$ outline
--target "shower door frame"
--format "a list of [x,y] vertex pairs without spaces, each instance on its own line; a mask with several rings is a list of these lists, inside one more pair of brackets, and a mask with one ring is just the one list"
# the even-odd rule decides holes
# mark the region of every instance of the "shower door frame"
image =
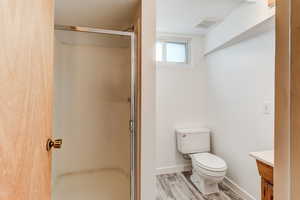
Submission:
[[131,85],[130,92],[131,90],[130,101],[130,119],[129,123],[130,139],[130,200],[136,200],[136,166],[137,154],[136,149],[137,121],[137,104],[136,106],[137,98],[137,69],[136,60],[137,56],[136,55],[137,51],[136,50],[135,33],[126,31],[112,30],[98,28],[88,27],[75,26],[61,25],[55,24],[55,30],[82,32],[99,34],[112,35],[126,36],[130,37],[131,59]]

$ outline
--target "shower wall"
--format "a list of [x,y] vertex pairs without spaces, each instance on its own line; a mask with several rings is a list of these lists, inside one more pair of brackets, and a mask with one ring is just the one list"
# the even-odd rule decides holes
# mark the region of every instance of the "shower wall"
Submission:
[[[81,182],[82,187],[90,187],[89,185],[101,180],[109,182],[113,177],[110,173],[119,174],[122,180],[117,180],[111,185],[118,184],[123,181],[125,185],[119,187],[126,191],[120,193],[121,197],[126,200],[125,195],[129,194],[130,180],[130,136],[129,132],[130,106],[129,100],[130,94],[130,39],[125,37],[107,36],[96,34],[61,31],[56,31],[55,52],[55,68],[54,72],[55,76],[54,123],[54,138],[63,138],[63,145],[60,151],[54,152],[53,157],[53,189],[56,193],[63,191],[57,188],[62,180],[66,184],[75,184],[72,182]],[[97,180],[91,181],[82,179],[90,179],[97,176]],[[62,194],[54,194],[54,196],[61,196]],[[88,182],[84,186],[82,182]],[[102,187],[98,185],[95,189]],[[58,199],[63,200],[63,198],[56,197]]]

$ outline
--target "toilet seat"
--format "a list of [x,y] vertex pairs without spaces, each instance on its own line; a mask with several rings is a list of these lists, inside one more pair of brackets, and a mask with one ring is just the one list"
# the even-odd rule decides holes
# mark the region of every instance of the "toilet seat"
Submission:
[[227,170],[227,166],[224,160],[217,156],[209,153],[199,153],[195,154],[192,154],[191,157],[193,161],[194,164],[198,166],[196,167],[202,168],[209,171],[214,172],[224,172]]

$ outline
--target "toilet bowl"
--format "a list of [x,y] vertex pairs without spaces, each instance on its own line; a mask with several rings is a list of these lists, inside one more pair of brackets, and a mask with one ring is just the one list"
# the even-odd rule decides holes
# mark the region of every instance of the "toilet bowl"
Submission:
[[209,153],[210,149],[210,130],[205,128],[199,129],[176,129],[177,147],[179,152],[190,157],[192,161],[192,171],[191,180],[201,193],[206,195],[219,192],[218,184],[223,180],[226,174],[227,168],[226,162],[221,158],[211,153]]
[[212,154],[208,153],[196,153],[198,154],[194,154],[190,155],[190,156],[192,160],[193,174],[192,172],[191,180],[194,184],[199,190],[201,192],[206,195],[219,192],[218,182],[219,184],[224,178],[226,174],[227,168],[227,166],[225,162],[220,158]]

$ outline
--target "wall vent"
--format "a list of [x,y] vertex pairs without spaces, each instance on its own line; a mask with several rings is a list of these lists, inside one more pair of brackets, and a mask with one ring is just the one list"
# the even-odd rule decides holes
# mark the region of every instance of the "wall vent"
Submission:
[[208,29],[212,27],[218,23],[218,20],[214,19],[205,19],[203,20],[198,24],[195,26],[197,28]]

